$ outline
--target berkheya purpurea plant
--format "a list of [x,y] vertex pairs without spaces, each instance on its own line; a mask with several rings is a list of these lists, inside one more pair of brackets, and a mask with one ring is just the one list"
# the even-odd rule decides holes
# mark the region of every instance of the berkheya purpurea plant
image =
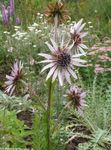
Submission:
[[[46,42],[46,44],[49,50],[50,50],[49,53],[41,53],[37,55],[41,56],[45,59],[39,62],[40,63],[46,64],[45,65],[41,71],[41,73],[45,71],[46,70],[48,70],[48,75],[47,73],[46,81],[48,80],[49,91],[48,94],[47,115],[47,150],[51,150],[51,137],[55,130],[55,128],[58,124],[58,120],[60,120],[60,118],[65,108],[67,108],[69,105],[74,104],[75,108],[79,111],[82,116],[83,112],[83,107],[85,103],[84,99],[86,95],[86,93],[84,92],[76,86],[72,86],[67,94],[68,99],[70,99],[70,100],[63,109],[60,114],[53,128],[51,125],[52,117],[51,118],[52,96],[53,91],[54,93],[54,88],[52,88],[55,81],[58,79],[59,83],[61,87],[62,88],[66,80],[71,86],[71,80],[74,79],[78,80],[78,76],[75,70],[79,67],[84,67],[86,62],[86,61],[80,58],[81,56],[85,56],[86,54],[85,49],[88,49],[86,45],[84,44],[83,39],[87,34],[86,32],[81,32],[85,25],[85,23],[82,24],[83,20],[83,19],[71,26],[71,28],[65,31],[65,33],[61,35],[62,31],[60,27],[60,25],[64,23],[66,20],[70,18],[68,12],[68,11],[63,3],[59,0],[59,1],[49,4],[46,10],[45,15],[48,19],[48,23],[52,24],[51,35],[50,42]],[[66,43],[66,34],[69,39]]]

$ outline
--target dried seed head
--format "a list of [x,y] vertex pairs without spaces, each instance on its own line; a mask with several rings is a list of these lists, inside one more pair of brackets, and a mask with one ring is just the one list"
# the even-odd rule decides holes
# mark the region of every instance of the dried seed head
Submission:
[[65,8],[64,4],[60,2],[55,2],[57,3],[53,3],[49,4],[45,12],[45,16],[48,17],[48,22],[54,24],[55,22],[55,17],[59,18],[58,19],[58,25],[62,23],[68,19],[69,18],[67,9]]

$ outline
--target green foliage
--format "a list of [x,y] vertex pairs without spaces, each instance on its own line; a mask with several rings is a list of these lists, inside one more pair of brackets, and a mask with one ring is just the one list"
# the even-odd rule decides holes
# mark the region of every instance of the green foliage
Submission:
[[24,130],[28,128],[25,125],[24,127],[24,123],[17,119],[16,114],[14,111],[10,111],[10,112],[6,110],[2,111],[0,111],[0,148],[7,148],[5,147],[17,148],[22,147],[20,148],[25,148],[28,143],[29,142],[27,142],[23,139],[32,133],[28,132],[30,131]]
[[46,113],[40,114],[36,113],[34,118],[33,125],[33,129],[32,130],[33,134],[32,139],[33,137],[33,143],[32,143],[34,150],[42,150],[40,149],[45,150],[47,149],[47,118]]
[[14,110],[18,111],[23,110],[25,110],[31,108],[31,100],[27,98],[30,96],[27,95],[23,97],[18,97],[12,96],[12,97],[5,94],[1,91],[0,92],[0,110],[5,110],[6,109],[11,111]]
[[90,142],[83,144],[79,144],[79,148],[77,149],[82,150],[90,150],[88,149],[97,150],[107,150],[106,146],[107,148],[107,146],[105,145],[110,144],[111,140],[111,135],[107,135],[110,134],[105,130],[99,129],[95,131],[92,135]]

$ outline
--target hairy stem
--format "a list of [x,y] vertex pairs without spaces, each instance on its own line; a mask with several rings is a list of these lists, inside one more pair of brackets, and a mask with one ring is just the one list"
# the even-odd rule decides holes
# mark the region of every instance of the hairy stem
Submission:
[[53,38],[57,43],[58,35],[58,15],[56,15],[54,19],[54,31]]

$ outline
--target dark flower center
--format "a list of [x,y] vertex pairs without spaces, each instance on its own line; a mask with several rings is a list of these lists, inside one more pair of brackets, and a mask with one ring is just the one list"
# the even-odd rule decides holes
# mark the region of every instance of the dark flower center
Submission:
[[81,105],[80,102],[80,96],[79,95],[75,95],[73,98],[75,106],[78,107]]
[[75,91],[71,92],[69,95],[69,99],[73,101],[74,105],[77,107],[81,106],[80,101],[80,95],[76,93],[75,92]]
[[74,34],[72,37],[73,41],[74,39],[75,45],[79,45],[81,43],[81,39],[79,34]]
[[66,67],[70,64],[71,60],[71,56],[68,54],[64,52],[63,52],[59,54],[58,57],[57,63],[62,67]]
[[19,71],[18,69],[17,74],[14,79],[14,80],[15,85],[17,81],[21,78],[22,78],[22,71]]
[[55,7],[54,11],[52,13],[54,18],[56,16],[61,17],[62,15],[59,7]]

